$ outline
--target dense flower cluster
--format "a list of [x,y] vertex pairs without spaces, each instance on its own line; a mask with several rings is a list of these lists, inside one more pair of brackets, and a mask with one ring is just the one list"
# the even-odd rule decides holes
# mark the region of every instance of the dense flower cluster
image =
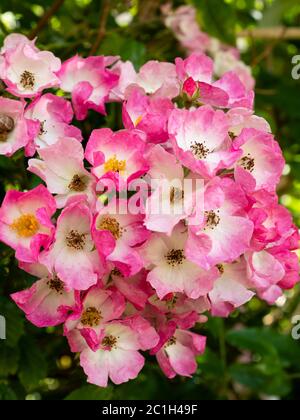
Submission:
[[[298,232],[288,211],[279,204],[276,191],[285,163],[279,146],[265,120],[255,115],[253,108],[254,92],[237,71],[228,71],[216,80],[213,60],[200,51],[195,51],[185,60],[178,58],[175,63],[148,62],[137,73],[130,62],[121,62],[118,57],[74,57],[62,64],[52,53],[38,50],[34,42],[14,33],[6,39],[0,55],[0,76],[15,99],[0,97],[0,153],[9,157],[22,147],[29,159],[28,170],[41,177],[43,184],[28,192],[8,191],[0,210],[0,239],[15,250],[20,268],[38,278],[30,289],[13,294],[12,298],[25,313],[28,320],[38,327],[63,325],[72,352],[80,353],[80,362],[91,383],[106,387],[109,379],[118,385],[136,377],[144,365],[143,351],[149,350],[169,378],[192,375],[197,368],[196,357],[205,351],[206,338],[191,331],[196,324],[207,322],[206,314],[225,317],[257,295],[271,304],[298,281]],[[110,128],[94,129],[83,148],[81,131],[71,123],[75,114],[77,120],[85,120],[90,109],[105,115],[108,102],[121,103],[124,129],[114,133]],[[158,202],[168,211],[153,211]],[[166,183],[171,187],[166,191],[161,185]],[[170,25],[179,24],[173,17]],[[196,188],[183,188],[187,184]]]

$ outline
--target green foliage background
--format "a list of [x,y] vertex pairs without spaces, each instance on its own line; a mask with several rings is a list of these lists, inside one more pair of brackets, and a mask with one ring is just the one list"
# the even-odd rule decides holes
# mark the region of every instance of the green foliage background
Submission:
[[[208,349],[205,355],[199,358],[199,370],[193,379],[178,378],[172,381],[166,380],[151,357],[138,379],[118,387],[111,386],[104,390],[87,384],[76,357],[70,353],[60,328],[37,329],[26,322],[22,313],[10,301],[8,294],[29,286],[34,280],[17,268],[12,251],[0,244],[0,313],[7,318],[7,341],[0,341],[0,400],[29,399],[170,399],[267,399],[271,398],[300,399],[300,343],[291,339],[291,318],[300,313],[300,287],[288,293],[286,302],[271,308],[256,299],[228,320],[212,319],[198,331],[208,336]],[[284,151],[287,161],[285,175],[279,188],[280,201],[292,210],[299,227],[300,219],[300,82],[291,77],[293,55],[300,54],[300,41],[278,39],[262,40],[248,38],[243,60],[252,66],[257,82],[256,111],[269,121]],[[106,27],[106,34],[98,49],[97,54],[119,55],[134,62],[137,69],[148,59],[171,60],[184,53],[164,24],[156,6],[163,2],[159,0],[111,0],[111,11]],[[197,7],[199,21],[203,30],[229,43],[235,44],[238,32],[243,29],[281,25],[296,27],[300,22],[300,4],[298,0],[173,0],[174,7],[191,2]],[[100,0],[65,0],[46,26],[39,33],[38,43],[41,48],[51,50],[64,60],[77,53],[87,56],[93,45],[98,32],[102,4]],[[6,35],[15,31],[29,35],[54,0],[0,0],[0,45]],[[39,180],[26,172],[26,162],[21,152],[10,159],[0,156],[0,193],[2,199],[8,188],[27,189],[36,186]],[[119,106],[111,104],[107,119],[94,114],[81,127],[86,138],[92,129],[108,125],[116,130],[121,127]],[[129,10],[134,16],[133,23],[127,27],[117,26],[114,16]]]

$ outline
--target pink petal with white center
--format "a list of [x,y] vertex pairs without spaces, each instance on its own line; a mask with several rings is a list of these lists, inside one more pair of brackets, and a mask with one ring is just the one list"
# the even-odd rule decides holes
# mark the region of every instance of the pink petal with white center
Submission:
[[212,305],[212,316],[227,317],[232,312],[252,299],[256,295],[247,286],[245,279],[247,278],[246,265],[244,261],[228,265],[222,265],[220,269],[221,270],[221,277],[215,282],[214,289],[208,294]]
[[137,75],[133,65],[130,61],[123,62],[119,60],[111,69],[111,71],[119,76],[118,85],[112,89],[110,96],[110,101],[123,101],[125,98],[125,92],[129,86],[136,83]]
[[85,153],[85,157],[93,166],[92,173],[99,179],[103,179],[108,178],[114,180],[117,188],[123,188],[134,179],[138,178],[146,173],[148,169],[148,164],[143,155],[146,147],[146,145],[139,135],[137,131],[133,131],[123,130],[115,133],[109,129],[99,129],[93,131],[87,145]]
[[56,194],[56,199],[58,208],[64,207],[69,199],[81,198],[86,198],[91,206],[95,206],[96,198],[94,190],[96,182],[94,178],[84,167],[84,151],[81,145],[76,139],[67,138],[57,139],[56,144],[40,150],[40,156],[42,160],[38,159],[33,159],[29,161],[29,166],[28,170],[34,173],[44,180],[49,190],[52,194]]
[[6,117],[9,121],[11,128],[7,133],[0,133],[1,138],[0,145],[0,155],[4,155],[9,157],[13,155],[16,151],[24,147],[28,144],[30,140],[30,136],[29,134],[32,121],[24,118],[24,111],[25,105],[23,102],[1,97],[0,98],[0,108],[2,117]]
[[12,190],[7,193],[0,210],[0,237],[2,241],[11,247],[16,250],[16,256],[19,260],[30,263],[37,262],[39,253],[42,247],[47,249],[51,242],[54,231],[54,227],[51,221],[52,216],[56,210],[56,205],[52,196],[44,186],[40,186],[28,192],[24,193]]
[[72,108],[71,103],[65,99],[49,93],[38,98],[27,107],[26,110],[25,116],[33,120],[40,125],[39,130],[33,135],[32,140],[35,149],[41,149],[52,145],[56,143],[58,139],[63,137],[74,138],[81,142],[82,136],[80,129],[74,126],[70,125],[73,119],[74,114]]
[[238,149],[233,149],[232,145],[228,142],[228,133],[229,125],[225,114],[221,111],[214,111],[210,106],[205,106],[195,110],[174,110],[171,115],[169,121],[169,132],[174,149],[175,154],[182,164],[186,166],[193,171],[206,178],[210,178],[216,174],[218,170],[231,167],[238,159],[241,153]]
[[179,84],[177,80],[176,69],[175,65],[170,63],[161,62],[155,61],[150,61],[143,66],[142,66],[138,74],[136,83],[145,90],[147,94],[151,94],[160,97],[166,97],[171,99],[177,96],[179,92]]
[[221,79],[214,83],[214,87],[221,89],[227,93],[229,97],[229,101],[227,107],[228,108],[241,108],[253,109],[254,99],[254,91],[247,91],[247,90],[237,75],[233,72],[229,72],[224,75]]
[[67,319],[69,312],[75,310],[76,306],[76,300],[74,291],[66,291],[62,282],[54,276],[49,275],[49,277],[37,281],[30,289],[20,292],[14,293],[11,297],[15,302],[25,313],[28,320],[36,326],[40,328],[54,326],[61,324]]
[[236,181],[242,185],[248,193],[262,189],[264,189],[270,192],[274,192],[277,185],[283,172],[285,162],[279,144],[275,141],[273,135],[253,129],[244,129],[239,137],[233,143],[235,148],[242,149],[243,154],[235,167],[235,175]]
[[63,210],[57,221],[57,228],[53,244],[48,251],[40,255],[40,261],[46,265],[48,269],[57,273],[60,279],[62,279],[67,286],[76,290],[86,290],[97,283],[98,277],[103,270],[91,236],[91,229],[92,217],[89,208],[82,202],[72,204]]
[[35,96],[46,88],[57,87],[59,86],[59,80],[56,74],[61,69],[61,61],[50,52],[46,51],[40,51],[35,47],[29,43],[20,43],[14,49],[10,49],[5,53],[4,62],[0,68],[0,75],[7,86],[7,90],[11,93],[16,96],[28,98]]
[[157,234],[152,236],[150,240],[141,248],[141,253],[147,266],[151,270],[147,278],[152,287],[156,290],[158,296],[161,300],[170,293],[185,292],[189,298],[196,299],[207,294],[213,287],[214,280],[217,278],[217,271],[214,269],[207,271],[204,270],[187,258],[185,254],[185,247],[187,239],[187,232],[183,224],[174,229],[172,236],[162,235]]

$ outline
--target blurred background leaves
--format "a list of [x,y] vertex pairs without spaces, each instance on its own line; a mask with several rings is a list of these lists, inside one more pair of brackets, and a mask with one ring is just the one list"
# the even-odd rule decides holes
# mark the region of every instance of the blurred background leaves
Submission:
[[[71,354],[60,328],[37,329],[28,323],[21,312],[10,302],[9,294],[29,286],[33,279],[17,268],[12,251],[0,243],[0,314],[7,318],[7,340],[0,342],[0,400],[77,399],[107,400],[112,399],[196,399],[300,399],[300,342],[291,338],[292,316],[300,313],[300,288],[290,291],[271,308],[256,299],[226,320],[213,318],[198,331],[208,336],[208,349],[204,356],[199,357],[199,368],[193,379],[180,378],[170,381],[165,378],[151,357],[139,378],[127,384],[102,389],[86,384],[86,379],[79,365],[78,357]],[[268,119],[284,151],[287,162],[284,177],[279,188],[281,202],[293,212],[296,222],[300,227],[300,81],[292,78],[292,57],[300,53],[300,40],[286,38],[283,34],[266,40],[255,36],[255,28],[300,27],[300,5],[298,0],[170,0],[174,7],[191,3],[197,8],[199,23],[203,31],[233,45],[238,45],[243,53],[243,60],[252,67],[257,83],[256,113]],[[0,0],[0,44],[10,32],[21,32],[29,36],[38,32],[38,45],[65,59],[77,53],[87,57],[95,47],[97,54],[118,55],[125,60],[131,60],[137,69],[149,59],[171,60],[184,53],[171,32],[165,26],[158,7],[167,1],[153,0],[112,0],[107,18],[103,23],[104,0]],[[21,152],[10,159],[0,156],[0,193],[2,198],[8,189],[13,188],[21,190],[33,188],[39,181],[35,176],[26,172],[26,165]],[[111,104],[107,119],[91,112],[89,119],[81,125],[86,138],[92,129],[107,125],[115,129],[121,128],[120,106]],[[52,7],[57,8],[47,21],[42,17]],[[241,30],[252,30],[249,37],[240,37]]]

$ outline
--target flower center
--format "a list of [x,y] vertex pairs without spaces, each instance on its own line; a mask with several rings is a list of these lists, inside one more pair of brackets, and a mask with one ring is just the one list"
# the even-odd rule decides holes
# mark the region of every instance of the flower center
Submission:
[[172,249],[166,256],[167,263],[171,266],[174,267],[178,266],[183,264],[186,258],[184,254],[184,250],[180,249],[174,250],[176,249]]
[[218,212],[219,214],[219,209],[216,214],[216,212],[214,211],[206,211],[205,213],[206,221],[206,226],[204,230],[209,229],[210,229],[214,230],[219,224],[221,220],[220,216],[217,214]]
[[51,290],[56,292],[61,295],[63,294],[64,290],[64,283],[56,276],[55,276],[47,282],[47,284],[50,289]]
[[26,70],[21,74],[20,81],[20,83],[24,89],[31,90],[33,90],[35,83],[35,78],[34,74]]
[[200,160],[206,159],[211,152],[212,151],[208,148],[206,146],[205,142],[202,143],[196,142],[195,143],[191,145],[191,150],[195,157]]
[[35,215],[31,214],[24,214],[17,219],[12,223],[11,228],[17,233],[19,237],[25,238],[29,238],[33,236],[38,233],[39,227],[39,223]]
[[135,128],[136,127],[140,124],[143,119],[143,116],[139,116],[136,120],[134,124]]
[[219,269],[220,274],[222,274],[223,275],[225,271],[225,269],[223,265],[222,264],[218,264],[217,267],[218,271]]
[[71,182],[68,187],[68,188],[70,191],[79,192],[84,192],[86,188],[86,184],[83,179],[83,178],[82,178],[78,174],[74,175]]
[[174,309],[176,305],[178,300],[178,296],[177,296],[174,294],[170,299],[166,301],[166,305],[168,309],[168,310],[172,310]]
[[14,129],[15,125],[14,120],[10,117],[4,114],[0,114],[0,142],[5,142],[7,139],[10,132]]
[[66,238],[67,246],[74,249],[79,250],[83,250],[86,243],[86,234],[81,234],[76,230],[71,230],[67,236]]
[[177,341],[176,336],[175,338],[174,336],[170,338],[165,345],[165,349],[166,348],[170,346],[175,345]]
[[45,126],[46,121],[44,120],[45,121],[40,121],[40,127],[39,136],[41,136],[47,133],[47,129],[46,131]]
[[116,241],[117,240],[121,238],[123,233],[123,229],[120,225],[118,221],[114,218],[110,217],[106,217],[102,219],[98,225],[98,229],[101,230],[105,230],[111,232],[111,233]]
[[175,204],[182,201],[184,198],[184,191],[179,188],[173,187],[172,187],[170,191],[170,202],[171,204]]
[[104,169],[105,173],[110,172],[116,172],[118,173],[126,170],[126,160],[118,160],[115,154],[114,156],[107,161],[106,162],[104,165]]
[[111,335],[108,335],[107,337],[106,335],[102,341],[102,346],[105,347],[105,350],[109,350],[110,351],[115,348],[116,348],[117,342],[117,338]]
[[97,327],[102,319],[102,317],[101,312],[100,312],[94,307],[88,307],[83,313],[81,319],[81,323],[85,326],[93,327]]
[[240,161],[239,163],[245,170],[250,172],[251,173],[254,171],[255,167],[255,159],[251,157],[251,155],[249,152],[248,155],[243,157]]

